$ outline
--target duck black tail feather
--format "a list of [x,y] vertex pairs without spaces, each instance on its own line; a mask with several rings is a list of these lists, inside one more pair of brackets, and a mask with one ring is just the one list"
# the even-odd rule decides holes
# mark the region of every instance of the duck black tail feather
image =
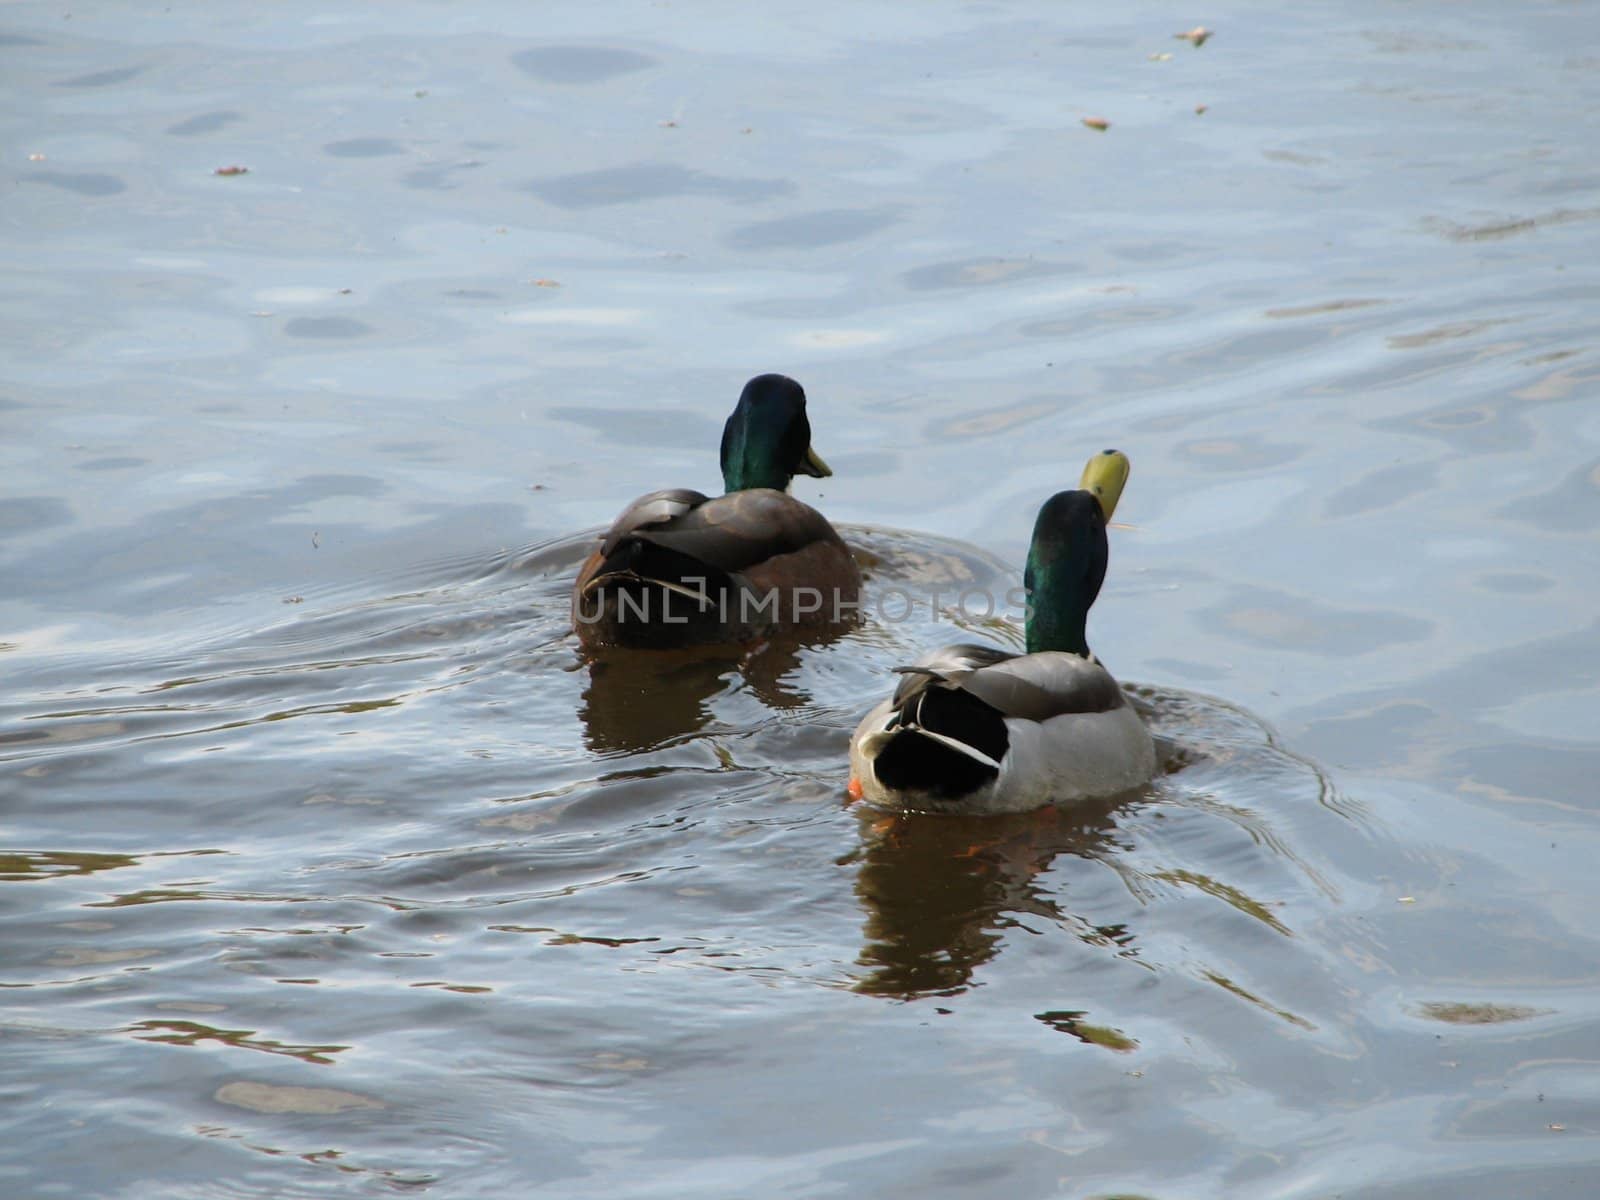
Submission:
[[885,786],[895,790],[919,791],[938,796],[955,797],[977,790],[997,777],[999,769],[947,743],[953,741],[969,746],[994,763],[1001,762],[1010,745],[1003,716],[988,704],[957,687],[935,685],[919,691],[900,711],[900,729],[874,760],[874,772]]

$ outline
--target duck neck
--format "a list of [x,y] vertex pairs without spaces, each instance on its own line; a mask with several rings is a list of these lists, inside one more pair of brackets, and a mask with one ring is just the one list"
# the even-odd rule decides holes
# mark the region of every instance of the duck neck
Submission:
[[1107,551],[1103,517],[1097,501],[1086,492],[1065,493],[1050,503],[1064,505],[1063,513],[1040,513],[1023,575],[1028,604],[1026,616],[1026,644],[1028,652],[1061,651],[1088,657],[1090,653],[1086,639],[1086,620],[1104,579]]
[[792,476],[777,465],[778,449],[770,436],[764,436],[760,428],[744,421],[730,421],[723,440],[721,462],[725,491],[729,493],[756,488],[769,488],[786,492]]
[[1026,649],[1028,653],[1059,651],[1089,657],[1090,653],[1086,640],[1087,604],[1068,602],[1064,603],[1036,590],[1029,593],[1029,610],[1026,622]]
[[723,473],[725,492],[729,493],[757,488],[769,488],[780,491],[787,491],[790,481],[789,477],[781,472],[746,463],[724,464]]

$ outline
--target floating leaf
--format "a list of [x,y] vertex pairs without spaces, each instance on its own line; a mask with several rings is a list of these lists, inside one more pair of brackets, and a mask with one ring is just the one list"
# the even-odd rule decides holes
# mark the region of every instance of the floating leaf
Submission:
[[1138,1042],[1113,1027],[1090,1024],[1082,1020],[1086,1013],[1075,1009],[1034,1014],[1036,1019],[1058,1031],[1067,1033],[1086,1044],[1098,1045],[1123,1054],[1138,1049]]
[[1525,1020],[1548,1014],[1550,1010],[1543,1010],[1524,1005],[1506,1004],[1454,1002],[1427,1002],[1419,1006],[1420,1015],[1443,1022],[1460,1025],[1476,1025],[1495,1024]]

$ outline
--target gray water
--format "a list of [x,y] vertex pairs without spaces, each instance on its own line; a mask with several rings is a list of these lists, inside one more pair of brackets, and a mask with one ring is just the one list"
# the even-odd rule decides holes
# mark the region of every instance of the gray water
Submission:
[[[8,4],[0,20],[0,1191],[9,1197],[686,1197],[1536,1197],[1586,1194],[1600,1165],[1600,888],[1597,377],[1600,19],[1591,5],[1091,6],[219,4],[163,6]],[[847,734],[902,661],[933,643],[1016,630],[943,608],[736,658],[579,659],[564,598],[589,534],[645,489],[715,485],[719,425],[748,376],[777,369],[802,380],[831,478],[795,488],[836,520],[868,568],[869,596],[1013,586],[1036,506],[1107,444],[1134,461],[1090,638],[1176,747],[1167,774],[1127,803],[1003,820],[885,820],[845,803]]]

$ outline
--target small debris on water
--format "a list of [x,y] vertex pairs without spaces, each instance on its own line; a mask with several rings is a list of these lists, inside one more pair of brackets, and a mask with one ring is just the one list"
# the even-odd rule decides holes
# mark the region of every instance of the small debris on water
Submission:
[[1198,25],[1193,29],[1186,32],[1174,34],[1174,38],[1189,41],[1194,47],[1199,48],[1213,35],[1213,31]]
[[386,1106],[377,1099],[338,1089],[271,1084],[242,1080],[225,1084],[214,1093],[213,1098],[220,1103],[268,1114],[296,1114],[329,1115],[357,1109],[381,1109]]
[[220,167],[214,170],[214,175],[218,176],[227,177],[243,175],[249,173],[249,168],[241,165],[231,165]]
[[1205,104],[1197,104],[1194,109],[1195,115],[1202,115],[1207,111],[1209,106]]
[[1109,129],[1110,123],[1108,120],[1102,117],[1085,117],[1081,119],[1081,123],[1087,127],[1103,132]]

